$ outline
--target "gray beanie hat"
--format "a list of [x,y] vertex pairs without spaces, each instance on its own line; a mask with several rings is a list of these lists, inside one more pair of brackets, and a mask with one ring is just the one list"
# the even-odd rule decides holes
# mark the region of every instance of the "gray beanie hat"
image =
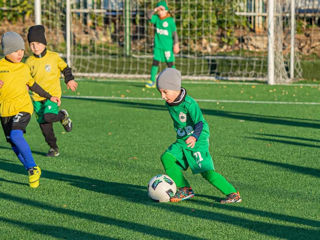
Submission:
[[14,32],[7,32],[2,35],[1,41],[3,53],[5,56],[9,54],[22,49],[25,50],[25,43],[21,36],[18,33]]
[[175,90],[180,90],[181,88],[181,72],[174,68],[166,68],[158,75],[157,82],[157,87],[158,89]]

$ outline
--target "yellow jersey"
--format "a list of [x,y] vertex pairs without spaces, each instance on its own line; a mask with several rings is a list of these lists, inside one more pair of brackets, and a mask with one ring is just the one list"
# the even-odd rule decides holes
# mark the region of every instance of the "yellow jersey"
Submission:
[[13,116],[21,112],[27,112],[31,114],[33,113],[33,105],[30,97],[29,92],[27,85],[31,87],[35,82],[30,73],[30,70],[27,65],[21,62],[19,63],[12,63],[4,58],[0,60],[0,80],[4,83],[0,90],[0,113],[1,117],[6,117]]
[[[27,59],[26,64],[30,67],[31,75],[34,79],[36,83],[40,85],[43,89],[49,93],[50,95],[55,96],[60,98],[62,93],[61,88],[60,79],[61,73],[67,66],[66,62],[56,53],[48,50],[46,50],[46,54],[42,57],[31,56]],[[33,92],[32,97],[34,101],[41,101],[47,99],[38,95],[37,93]]]

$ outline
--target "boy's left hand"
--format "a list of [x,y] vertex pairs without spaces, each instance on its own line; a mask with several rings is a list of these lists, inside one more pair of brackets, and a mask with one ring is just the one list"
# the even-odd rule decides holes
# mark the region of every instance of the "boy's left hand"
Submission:
[[191,136],[185,141],[188,147],[193,148],[194,147],[197,140],[194,136]]
[[1,89],[4,83],[1,79],[0,81],[0,87]]
[[74,80],[70,80],[67,84],[67,89],[72,89],[70,90],[75,91],[77,89],[78,83]]
[[50,98],[50,101],[57,103],[58,107],[59,106],[61,105],[61,101],[60,98],[53,96]]
[[173,47],[173,50],[174,54],[178,54],[180,50],[179,45],[177,42]]

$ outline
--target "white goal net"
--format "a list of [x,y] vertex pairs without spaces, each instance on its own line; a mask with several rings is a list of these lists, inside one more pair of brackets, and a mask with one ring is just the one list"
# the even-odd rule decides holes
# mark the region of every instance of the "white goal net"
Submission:
[[[319,30],[318,14],[319,6],[319,0],[167,0],[170,12],[175,20],[181,51],[176,56],[175,67],[180,70],[185,78],[194,79],[239,80],[268,81],[268,61],[270,34],[268,23],[269,5],[270,1],[274,2],[273,17],[274,29],[273,33],[274,41],[273,50],[274,58],[273,62],[275,83],[285,83],[302,77],[302,69],[300,65],[300,52],[318,55],[319,48],[313,44],[306,48],[303,44],[307,38],[302,36],[303,32],[297,38],[295,29],[297,24],[300,31],[310,32],[308,26],[311,25],[313,29]],[[153,10],[159,0],[46,0],[41,2],[41,24],[45,25],[48,44],[48,48],[58,52],[67,59],[76,76],[139,78],[144,79],[149,79],[153,56],[154,26],[148,21],[147,16],[148,11]],[[21,12],[30,12],[30,8],[35,1],[13,1],[7,0],[0,4],[3,13],[0,18],[4,19],[8,16],[7,12],[15,13],[17,8]],[[164,62],[159,69],[166,67]],[[27,5],[27,10],[22,9]]]
[[[197,79],[216,79],[255,80],[266,81],[267,73],[267,43],[266,14],[253,17],[256,10],[260,11],[267,8],[262,0],[258,6],[246,1],[236,0],[215,1],[209,0],[173,0],[168,2],[170,12],[175,19],[181,50],[176,56],[176,66],[184,76]],[[96,1],[76,0],[78,1],[70,1],[71,17],[70,27],[71,31],[71,49],[70,62],[76,74],[86,76],[111,76],[149,78],[153,55],[154,26],[147,20],[147,12],[154,9],[158,1],[132,0],[118,0]],[[66,1],[47,1],[42,3],[42,22],[54,35],[50,43],[61,51],[65,48],[66,36],[64,32],[66,25]],[[167,65],[161,64],[162,69]],[[260,21],[259,25],[255,21]]]

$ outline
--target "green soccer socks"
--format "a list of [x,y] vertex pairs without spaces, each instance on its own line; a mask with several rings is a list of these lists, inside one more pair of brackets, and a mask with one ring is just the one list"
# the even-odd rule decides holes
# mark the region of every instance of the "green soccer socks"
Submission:
[[153,82],[157,81],[156,80],[156,76],[158,72],[158,68],[160,67],[156,66],[153,65],[151,68],[151,75],[150,80]]
[[222,192],[223,194],[228,195],[232,193],[236,193],[237,192],[236,190],[223,176],[216,172],[212,170],[211,170],[209,171],[208,171],[201,173],[202,176],[214,186]]
[[161,156],[161,160],[165,170],[166,174],[173,179],[176,184],[177,188],[186,187],[190,187],[190,185],[183,175],[182,170],[177,164],[176,162],[176,158],[171,154],[167,152],[166,152]]

